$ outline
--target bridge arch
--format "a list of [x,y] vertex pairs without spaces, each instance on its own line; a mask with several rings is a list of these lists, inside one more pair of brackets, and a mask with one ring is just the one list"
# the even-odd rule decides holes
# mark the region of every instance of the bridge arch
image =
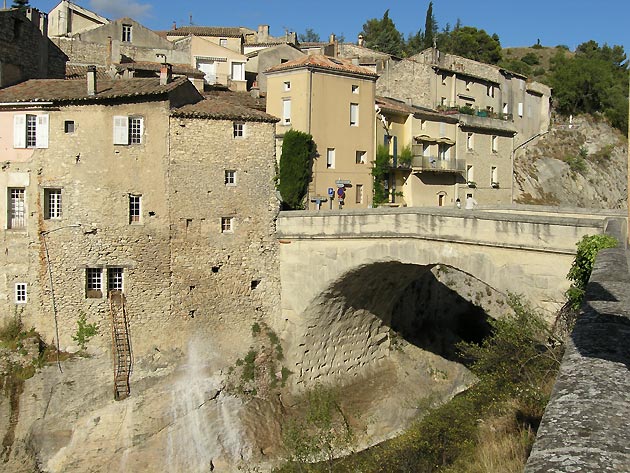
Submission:
[[345,273],[312,301],[302,314],[302,338],[292,352],[300,382],[309,383],[339,377],[347,380],[348,375],[357,375],[388,355],[400,337],[419,348],[452,361],[458,360],[455,344],[460,341],[481,341],[489,332],[488,316],[499,316],[507,308],[505,295],[466,273],[446,265],[420,265],[389,261],[365,265]]

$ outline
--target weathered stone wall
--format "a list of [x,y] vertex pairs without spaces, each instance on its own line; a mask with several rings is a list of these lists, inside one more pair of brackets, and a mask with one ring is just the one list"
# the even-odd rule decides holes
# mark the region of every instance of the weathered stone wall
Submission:
[[36,10],[29,11],[33,21],[17,10],[0,11],[0,87],[5,87],[30,78],[63,78],[65,73],[65,58],[58,49],[53,46],[50,41],[42,32],[40,25],[45,29],[45,21]]
[[[628,420],[630,416],[630,348],[628,341],[630,334],[630,294],[629,253],[622,243],[619,247],[602,251],[598,254],[579,318],[568,342],[550,402],[547,407],[532,451],[525,469],[525,473],[570,472],[615,472],[630,471],[630,444],[628,440]],[[626,241],[623,223],[617,226],[616,235],[621,242]]]
[[[274,221],[279,207],[274,188],[275,164],[274,123],[245,122],[244,138],[234,138],[232,120],[216,120],[173,118],[171,124],[169,192],[171,196],[173,311],[181,318],[195,320],[232,339],[230,349],[247,350],[247,337],[235,337],[235,333],[251,334],[251,325],[262,318],[274,315],[279,311],[279,275]],[[232,218],[232,231],[222,231],[222,218]],[[225,170],[235,171],[235,184],[226,184]]]

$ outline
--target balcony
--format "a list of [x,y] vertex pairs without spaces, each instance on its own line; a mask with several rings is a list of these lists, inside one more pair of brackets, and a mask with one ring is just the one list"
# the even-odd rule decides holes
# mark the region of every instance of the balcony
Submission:
[[425,172],[448,173],[464,173],[466,169],[466,162],[464,159],[446,158],[442,158],[435,156],[414,156],[410,164],[399,164],[399,167],[411,169],[414,172]]

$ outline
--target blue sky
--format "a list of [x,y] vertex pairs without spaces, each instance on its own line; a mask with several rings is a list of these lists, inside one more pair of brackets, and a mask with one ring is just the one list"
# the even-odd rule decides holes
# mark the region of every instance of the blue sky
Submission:
[[[211,26],[246,26],[254,29],[259,24],[269,24],[271,35],[279,36],[286,30],[303,33],[308,27],[319,33],[322,39],[327,38],[330,33],[343,34],[347,41],[355,41],[366,19],[381,18],[387,8],[398,29],[406,35],[424,27],[425,14],[429,1],[394,0],[390,1],[359,0],[349,1],[336,0],[294,1],[275,0],[199,1],[147,0],[76,0],[78,4],[111,19],[129,15],[151,29],[169,29],[175,20],[179,26],[189,24],[191,14],[193,24]],[[529,0],[525,2],[510,0],[433,0],[433,10],[440,29],[447,23],[454,24],[459,17],[463,25],[474,26],[499,35],[503,47],[533,45],[539,40],[544,46],[568,45],[572,50],[580,43],[593,39],[599,43],[620,44],[630,53],[630,0],[601,0],[597,2],[582,0]],[[31,0],[31,5],[47,12],[57,4],[59,0]]]

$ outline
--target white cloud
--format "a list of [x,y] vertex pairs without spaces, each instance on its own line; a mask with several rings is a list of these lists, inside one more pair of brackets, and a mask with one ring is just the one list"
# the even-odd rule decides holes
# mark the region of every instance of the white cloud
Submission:
[[125,0],[90,0],[91,9],[103,15],[112,19],[117,19],[123,17],[130,17],[134,19],[139,20],[149,15],[152,8],[151,4]]

